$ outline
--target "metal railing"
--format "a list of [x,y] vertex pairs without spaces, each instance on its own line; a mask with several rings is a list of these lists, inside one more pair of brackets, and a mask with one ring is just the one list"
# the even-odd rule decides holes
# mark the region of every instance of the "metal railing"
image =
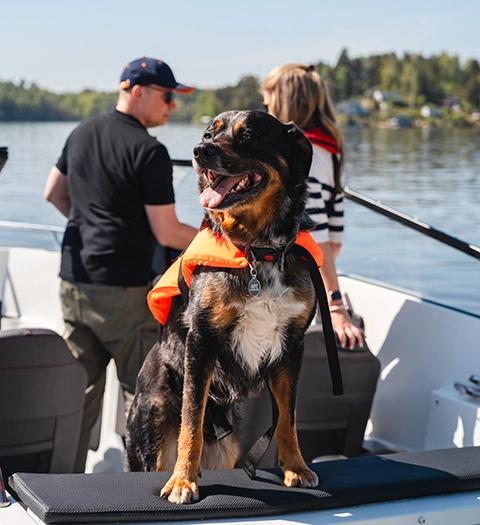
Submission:
[[344,192],[346,198],[371,210],[399,223],[404,225],[453,248],[477,259],[480,259],[480,247],[464,241],[450,235],[416,218],[394,209],[386,205],[379,201],[376,201],[346,186]]
[[0,228],[11,229],[24,230],[33,231],[37,231],[49,233],[53,236],[54,240],[58,247],[61,247],[62,239],[65,229],[64,227],[60,227],[47,225],[43,225],[32,223],[27,223],[11,221],[6,221],[0,220]]

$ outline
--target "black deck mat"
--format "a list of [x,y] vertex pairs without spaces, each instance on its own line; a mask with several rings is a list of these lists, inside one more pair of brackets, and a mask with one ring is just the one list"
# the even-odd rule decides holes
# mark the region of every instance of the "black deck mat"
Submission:
[[10,478],[10,483],[24,504],[45,523],[122,522],[195,520],[268,516],[294,512],[327,509],[432,495],[461,492],[480,489],[480,447],[462,448],[364,457],[310,464],[319,477],[320,485],[314,489],[286,488],[282,483],[282,473],[280,469],[259,470],[253,481],[241,469],[220,471],[204,471],[200,480],[200,501],[194,504],[177,505],[159,497],[159,492],[169,477],[169,473],[49,474],[17,473]]

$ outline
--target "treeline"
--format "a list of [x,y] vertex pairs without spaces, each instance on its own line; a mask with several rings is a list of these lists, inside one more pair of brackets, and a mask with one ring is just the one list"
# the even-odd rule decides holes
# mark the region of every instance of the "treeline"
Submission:
[[56,94],[41,88],[34,83],[29,86],[23,81],[16,85],[10,82],[0,82],[0,121],[58,121],[81,120],[102,113],[115,106],[118,95],[114,92],[99,92],[91,90],[85,90],[79,93]]
[[405,53],[400,59],[395,53],[350,59],[345,49],[341,54],[336,66],[332,67],[319,63],[317,69],[327,82],[331,90],[332,97],[337,101],[363,95],[373,88],[388,92],[396,92],[400,94],[402,102],[414,108],[425,104],[441,105],[447,99],[456,99],[467,110],[479,109],[480,105],[480,63],[472,58],[463,65],[458,57],[443,53],[426,58],[421,55]]
[[[458,56],[452,56],[447,53],[426,57],[419,54],[407,53],[400,57],[393,53],[366,57],[349,58],[347,50],[343,50],[336,65],[332,66],[321,62],[315,65],[328,84],[335,103],[348,99],[359,99],[367,97],[376,90],[398,94],[394,104],[411,108],[417,108],[425,104],[440,106],[451,100],[467,112],[480,108],[480,63],[475,59],[471,59],[462,64]],[[118,92],[101,92],[87,90],[77,93],[55,94],[34,84],[28,85],[23,81],[18,84],[0,81],[0,121],[42,121],[79,120],[102,113],[115,106]],[[171,121],[197,122],[204,116],[213,116],[228,109],[262,109],[262,97],[259,91],[261,79],[247,75],[235,85],[212,89],[197,89],[190,95],[177,97],[177,110],[172,114]]]

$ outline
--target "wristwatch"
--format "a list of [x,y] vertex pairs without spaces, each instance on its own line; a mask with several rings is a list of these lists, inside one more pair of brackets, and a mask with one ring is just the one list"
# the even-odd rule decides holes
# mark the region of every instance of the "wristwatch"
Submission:
[[341,292],[337,290],[337,291],[330,292],[330,301],[337,301],[342,300],[342,296]]

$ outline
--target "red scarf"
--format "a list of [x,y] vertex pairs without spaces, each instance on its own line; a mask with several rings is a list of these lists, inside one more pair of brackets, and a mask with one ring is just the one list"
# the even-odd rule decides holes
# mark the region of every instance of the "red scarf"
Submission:
[[326,133],[320,128],[315,128],[305,131],[305,134],[310,141],[314,144],[319,146],[325,149],[331,153],[336,154],[340,153],[340,151],[336,140]]

